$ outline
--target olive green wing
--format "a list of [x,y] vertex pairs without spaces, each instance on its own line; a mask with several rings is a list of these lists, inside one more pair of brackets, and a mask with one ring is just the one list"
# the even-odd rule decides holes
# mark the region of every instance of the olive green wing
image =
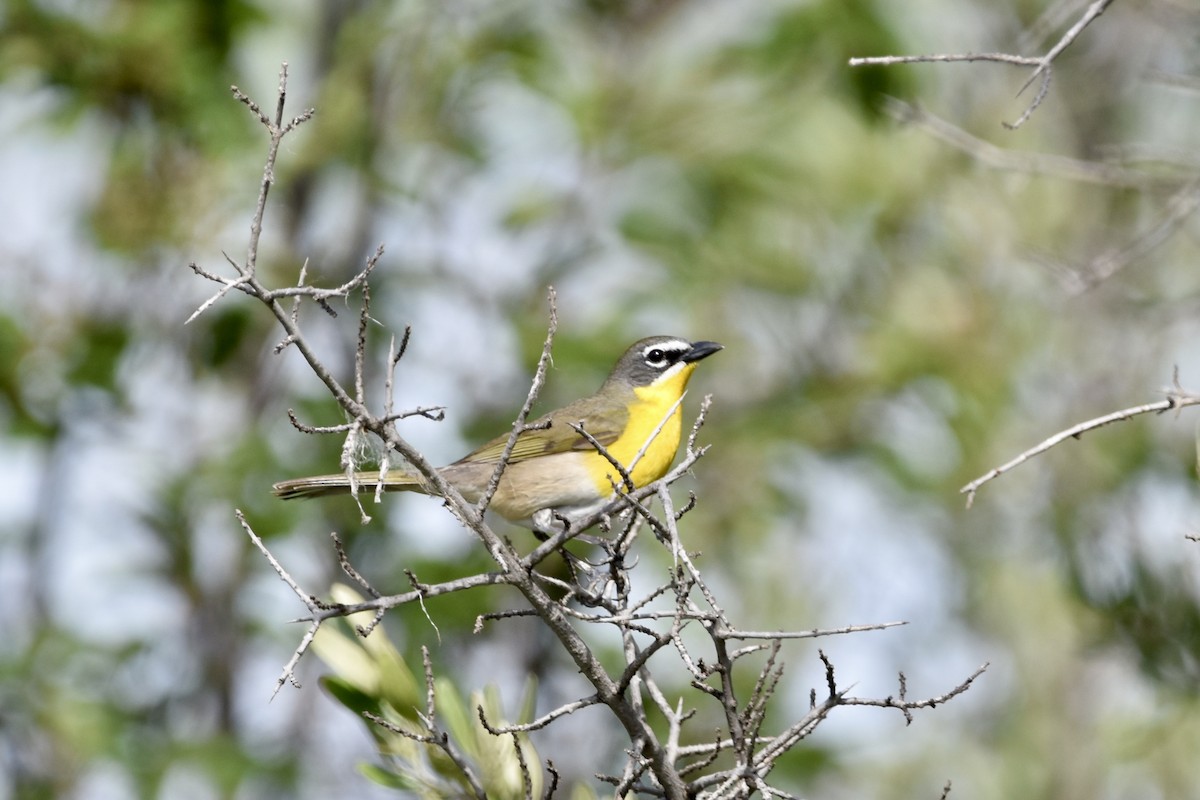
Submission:
[[[527,423],[530,428],[519,435],[508,463],[515,463],[532,458],[558,453],[594,449],[592,444],[570,425],[579,424],[605,448],[616,441],[624,430],[628,419],[628,409],[621,402],[610,407],[603,413],[597,413],[596,398],[587,398]],[[494,462],[499,460],[509,439],[509,434],[505,434],[490,441],[457,462]]]

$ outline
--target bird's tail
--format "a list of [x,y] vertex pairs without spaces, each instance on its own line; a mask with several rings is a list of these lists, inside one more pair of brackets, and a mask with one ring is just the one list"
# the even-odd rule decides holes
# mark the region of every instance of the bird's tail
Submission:
[[[282,499],[311,498],[350,493],[351,483],[348,474],[340,473],[287,480],[277,483],[273,487],[274,494]],[[400,470],[388,471],[384,481],[384,491],[422,491],[423,481],[417,475]],[[364,471],[355,473],[355,485],[359,493],[367,493],[374,492],[379,481],[379,471]]]

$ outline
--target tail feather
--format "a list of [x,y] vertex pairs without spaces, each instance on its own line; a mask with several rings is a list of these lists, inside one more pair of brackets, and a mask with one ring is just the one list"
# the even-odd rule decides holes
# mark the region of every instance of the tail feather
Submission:
[[[350,493],[351,481],[345,473],[340,473],[287,480],[277,483],[273,487],[274,494],[282,499],[313,498]],[[384,491],[421,491],[421,482],[417,476],[398,471],[390,471],[384,479]],[[355,483],[359,493],[369,493],[374,492],[379,481],[379,473],[375,471],[355,473]]]

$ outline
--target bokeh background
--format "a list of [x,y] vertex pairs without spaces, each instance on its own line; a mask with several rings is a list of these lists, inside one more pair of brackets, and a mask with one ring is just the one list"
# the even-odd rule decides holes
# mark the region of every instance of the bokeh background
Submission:
[[[1175,0],[1116,2],[1058,60],[1048,98],[1020,130],[1005,129],[1030,103],[1026,69],[985,63],[849,68],[850,56],[976,51],[1045,52],[1088,5],[1080,0],[912,0],[501,2],[8,1],[0,19],[0,798],[393,797],[357,772],[377,757],[364,727],[313,680],[328,669],[309,655],[302,689],[270,690],[303,629],[286,622],[303,610],[244,537],[232,514],[240,507],[296,576],[315,589],[338,579],[327,532],[341,531],[357,564],[382,591],[406,589],[405,567],[429,582],[487,566],[481,548],[430,499],[395,497],[363,528],[350,501],[282,505],[268,493],[275,479],[335,470],[340,442],[295,433],[286,409],[317,425],[342,421],[296,353],[271,354],[279,333],[262,309],[235,295],[183,326],[213,289],[186,267],[193,260],[214,271],[243,254],[267,141],[228,89],[234,82],[270,109],[281,61],[290,63],[290,111],[316,106],[317,118],[284,144],[264,236],[261,270],[276,285],[293,282],[301,264],[329,284],[347,279],[382,242],[373,297],[379,335],[413,326],[398,388],[399,405],[447,405],[446,422],[406,421],[402,430],[435,461],[449,461],[508,425],[524,394],[546,329],[546,285],[556,286],[561,323],[543,409],[592,390],[627,343],[656,332],[719,340],[728,347],[699,370],[686,406],[715,395],[704,438],[713,448],[688,484],[701,498],[684,531],[742,627],[803,629],[906,619],[905,628],[791,645],[773,724],[795,720],[822,679],[818,643],[857,695],[887,696],[905,670],[911,697],[942,694],[986,661],[991,668],[967,694],[907,725],[898,712],[842,708],[778,768],[775,781],[804,797],[936,798],[949,778],[954,798],[1184,798],[1200,796],[1200,638],[1195,415],[1147,416],[1074,440],[985,487],[969,512],[957,488],[1048,435],[1086,418],[1159,398],[1177,365],[1184,386],[1200,387],[1197,225],[1181,212],[1156,243],[1097,281],[1093,261],[1129,248],[1193,198],[1200,105],[1200,7]],[[410,656],[422,644],[466,692],[493,681],[510,708],[535,674],[542,711],[579,689],[538,629],[513,623],[470,635],[475,613],[514,602],[498,592],[428,604],[441,639],[417,609],[388,615],[387,632]],[[534,739],[577,782],[622,745],[598,713]],[[888,97],[915,103],[1008,156],[1000,169],[886,113]],[[331,320],[313,310],[304,318],[328,362],[348,376],[355,312]],[[1120,185],[1073,179],[1061,159],[1099,161],[1125,169]],[[642,569],[662,568],[650,542]]]

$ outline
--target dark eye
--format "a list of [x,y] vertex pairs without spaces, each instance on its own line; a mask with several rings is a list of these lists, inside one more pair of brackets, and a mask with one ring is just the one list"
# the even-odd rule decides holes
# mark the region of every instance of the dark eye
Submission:
[[647,365],[658,366],[666,363],[666,357],[664,351],[658,348],[654,348],[647,353],[645,357]]

